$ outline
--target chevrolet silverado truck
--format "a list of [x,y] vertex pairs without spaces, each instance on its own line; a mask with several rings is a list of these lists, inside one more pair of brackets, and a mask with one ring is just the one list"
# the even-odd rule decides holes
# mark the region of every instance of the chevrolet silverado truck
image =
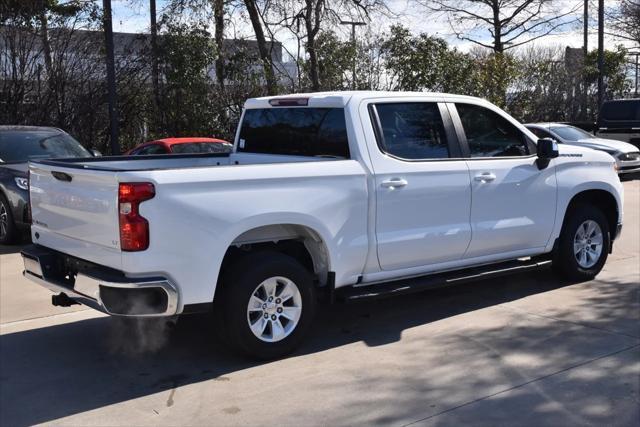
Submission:
[[236,349],[258,358],[276,358],[294,350],[308,330],[321,299],[354,301],[420,290],[550,266],[572,280],[589,280],[600,272],[622,227],[623,190],[610,155],[579,146],[557,145],[551,139],[539,139],[498,107],[478,98],[444,94],[380,92],[331,92],[248,99],[245,105],[231,153],[43,160],[30,162],[30,192],[33,245],[22,252],[26,277],[54,291],[53,303],[60,306],[78,302],[115,316],[175,316],[197,312],[214,312],[219,328]]

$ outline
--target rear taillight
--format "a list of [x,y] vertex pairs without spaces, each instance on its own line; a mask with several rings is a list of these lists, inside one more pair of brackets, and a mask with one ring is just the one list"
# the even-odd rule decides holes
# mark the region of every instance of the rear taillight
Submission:
[[141,182],[143,183],[120,183],[118,195],[119,215],[120,242],[121,250],[126,251],[141,251],[147,249],[149,245],[149,222],[139,214],[139,205],[146,200],[152,199],[155,195],[155,189],[152,183]]

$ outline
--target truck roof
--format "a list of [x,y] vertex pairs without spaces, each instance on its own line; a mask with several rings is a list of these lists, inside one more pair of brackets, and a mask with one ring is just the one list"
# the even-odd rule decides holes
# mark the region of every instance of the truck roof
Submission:
[[246,101],[244,106],[246,109],[263,108],[269,108],[273,106],[270,102],[281,100],[307,100],[306,106],[312,107],[339,108],[345,107],[352,100],[357,102],[363,99],[373,98],[396,97],[453,98],[462,100],[485,101],[480,98],[462,95],[444,93],[426,92],[381,91],[331,91],[329,92],[322,92],[302,93],[272,96],[255,98],[251,98]]

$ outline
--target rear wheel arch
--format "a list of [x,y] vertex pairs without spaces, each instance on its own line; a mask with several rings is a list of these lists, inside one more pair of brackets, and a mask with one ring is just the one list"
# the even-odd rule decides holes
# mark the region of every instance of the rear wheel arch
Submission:
[[314,276],[316,284],[321,287],[326,285],[331,263],[328,248],[324,240],[317,231],[305,225],[295,224],[272,224],[253,228],[244,232],[235,238],[226,251],[221,264],[216,290],[218,294],[218,288],[224,287],[223,279],[226,271],[243,258],[248,258],[253,254],[264,252],[278,252],[289,256],[297,261]]

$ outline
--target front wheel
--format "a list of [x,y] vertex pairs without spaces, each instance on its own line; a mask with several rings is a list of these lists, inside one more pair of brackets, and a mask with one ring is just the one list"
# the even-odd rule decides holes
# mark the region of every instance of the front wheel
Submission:
[[232,346],[246,355],[260,359],[273,359],[291,352],[299,345],[310,327],[316,309],[316,297],[311,274],[296,260],[288,256],[273,251],[247,255],[237,262],[224,273],[220,304],[216,304],[222,311],[224,321],[223,334]]
[[565,277],[572,280],[589,280],[596,276],[602,269],[606,261],[610,245],[610,235],[608,222],[602,211],[591,205],[578,205],[568,213],[568,217],[563,227],[554,261],[555,269]]

